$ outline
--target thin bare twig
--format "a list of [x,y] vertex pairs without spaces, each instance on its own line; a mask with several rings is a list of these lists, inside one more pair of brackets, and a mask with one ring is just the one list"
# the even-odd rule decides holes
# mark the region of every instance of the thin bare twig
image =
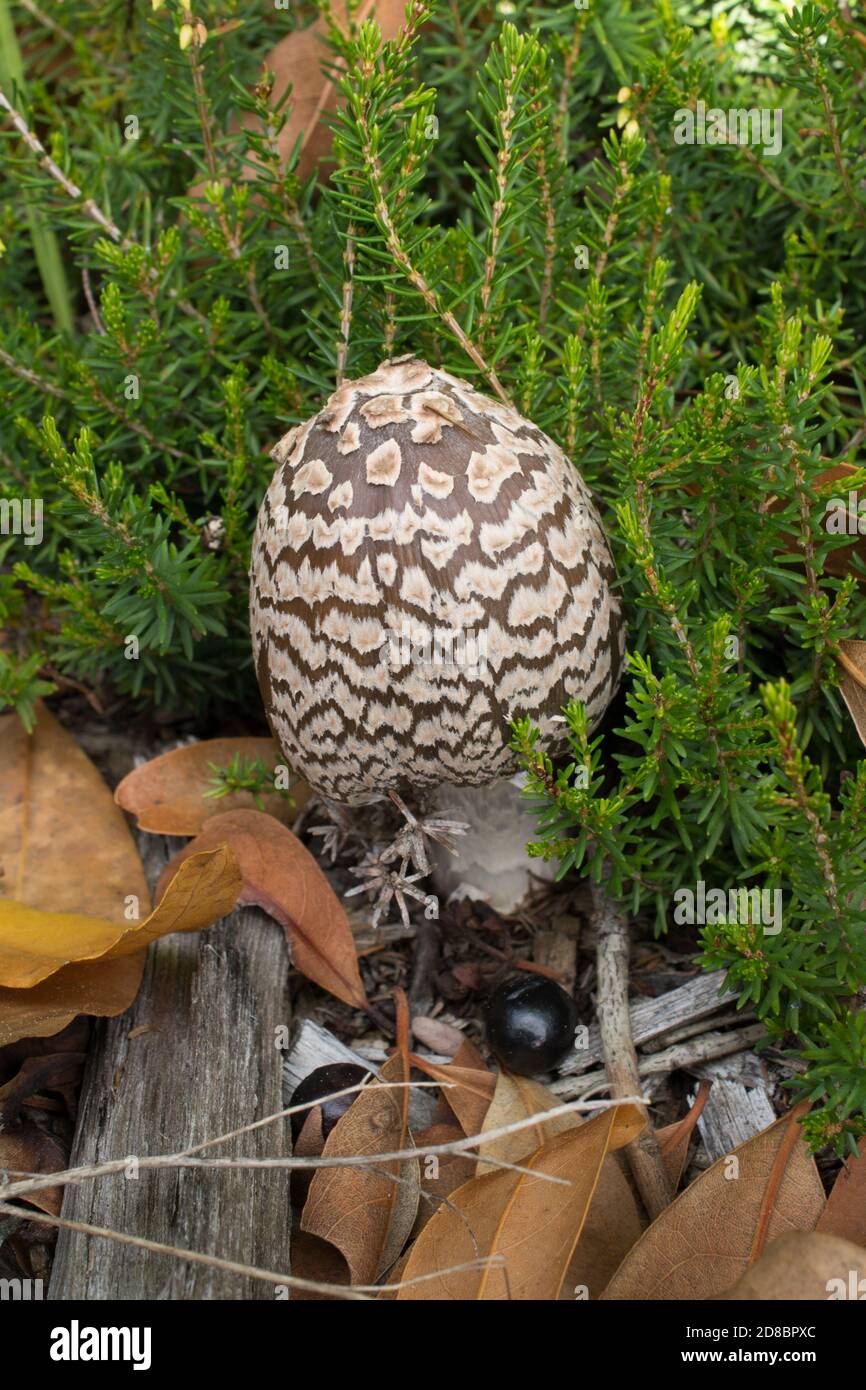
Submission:
[[[537,1113],[491,1131],[442,1144],[415,1146],[390,1152],[356,1156],[322,1155],[316,1158],[283,1157],[201,1159],[193,1156],[194,1150],[174,1154],[135,1157],[137,1170],[176,1168],[231,1169],[312,1169],[328,1167],[353,1167],[414,1159],[422,1155],[442,1155],[464,1153],[481,1145],[565,1115],[579,1111],[608,1110],[612,1105],[630,1103],[644,1106],[645,1098],[637,1093],[608,1101],[580,1101],[564,1103],[550,1110]],[[129,1155],[122,1158],[30,1178],[21,1181],[0,1185],[0,1201],[21,1198],[32,1192],[79,1183],[93,1178],[119,1173],[127,1170],[131,1159]],[[485,1161],[562,1185],[569,1185],[567,1181],[491,1157]],[[253,1128],[293,1113],[293,1107],[256,1122]],[[208,1144],[218,1143],[221,1139],[211,1139]],[[295,1107],[296,1112],[310,1107]]]
[[[306,1279],[286,1273],[271,1271],[200,1252],[170,1245],[106,1228],[37,1211],[27,1211],[26,1219],[37,1223],[75,1231],[89,1236],[100,1237],[194,1263],[202,1264],[253,1279],[310,1292],[322,1293],[352,1301],[369,1301],[384,1291],[393,1291],[419,1283],[504,1262],[502,1256],[494,1255],[479,1258],[460,1265],[409,1278],[395,1284],[345,1286]],[[19,1218],[23,1215],[20,1208],[0,1201],[0,1214]]]
[[86,375],[88,387],[93,396],[113,418],[119,421],[158,452],[195,464],[199,462],[195,457],[161,440],[143,423],[125,412],[102,391],[92,374],[88,371]]
[[556,137],[561,155],[564,161],[568,159],[568,107],[571,90],[571,82],[579,59],[583,32],[583,23],[578,19],[575,26],[571,45],[565,57],[555,125]]
[[[246,287],[251,306],[269,337],[273,337],[273,328],[259,293],[254,265],[244,259],[240,238],[230,226],[221,202],[215,204],[216,217],[231,259],[237,264]],[[194,96],[208,172],[212,183],[221,183],[215,149],[210,125],[207,99],[198,43],[194,41],[188,49],[188,58],[193,86]]]
[[106,336],[106,330],[94,298],[90,281],[90,275],[87,266],[82,266],[82,283],[85,295],[95,329],[100,336]]
[[75,44],[76,40],[74,35],[36,5],[33,0],[19,0],[20,5],[25,9],[41,24],[55,33],[71,46]]
[[507,177],[512,148],[514,109],[514,104],[511,80],[505,79],[503,83],[504,107],[497,113],[501,135],[501,145],[498,152],[495,178],[496,196],[492,203],[488,248],[485,260],[484,275],[480,293],[481,309],[477,324],[479,342],[483,342],[490,311],[490,303],[497,264],[502,220],[506,210]]

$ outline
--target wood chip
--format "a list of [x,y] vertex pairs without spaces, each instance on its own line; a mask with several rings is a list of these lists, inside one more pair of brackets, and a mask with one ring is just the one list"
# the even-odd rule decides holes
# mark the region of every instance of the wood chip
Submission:
[[747,1088],[739,1082],[720,1080],[713,1084],[710,1095],[697,1124],[710,1161],[715,1161],[772,1124],[777,1117],[764,1090],[759,1088]]
[[[643,999],[630,1006],[629,1015],[633,1041],[638,1045],[679,1028],[691,1021],[708,1016],[730,1004],[730,996],[720,996],[719,991],[726,972],[719,971],[696,976],[680,987],[654,999]],[[560,1076],[578,1074],[603,1060],[599,1029],[593,1025],[589,1030],[588,1045],[572,1053],[558,1069]]]

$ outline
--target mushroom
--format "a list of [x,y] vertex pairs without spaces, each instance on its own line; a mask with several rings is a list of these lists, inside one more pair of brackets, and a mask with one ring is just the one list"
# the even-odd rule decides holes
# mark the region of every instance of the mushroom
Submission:
[[[366,377],[340,385],[319,414],[285,434],[272,452],[278,466],[260,509],[252,550],[250,628],[258,679],[270,727],[293,768],[336,811],[392,798],[408,820],[394,847],[358,871],[381,894],[400,886],[430,907],[429,899],[413,883],[429,869],[423,846],[425,836],[447,843],[460,826],[443,815],[419,821],[403,803],[445,783],[476,788],[515,774],[510,721],[528,715],[539,729],[540,745],[554,755],[566,744],[561,708],[575,697],[585,704],[590,724],[597,724],[616,690],[624,659],[624,629],[610,550],[588,489],[560,447],[511,407],[477,392],[469,383],[411,356],[386,361]],[[419,872],[406,879],[409,860]],[[387,867],[401,858],[401,874]]]

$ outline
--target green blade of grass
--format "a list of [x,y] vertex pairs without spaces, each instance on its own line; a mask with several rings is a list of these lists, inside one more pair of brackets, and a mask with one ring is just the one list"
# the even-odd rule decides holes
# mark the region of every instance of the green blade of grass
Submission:
[[[50,227],[41,209],[28,202],[26,206],[26,213],[32,247],[45,293],[58,329],[71,335],[74,330],[74,320],[66,276],[57,237]],[[9,89],[24,90],[23,64],[14,25],[7,0],[0,0],[0,78]]]

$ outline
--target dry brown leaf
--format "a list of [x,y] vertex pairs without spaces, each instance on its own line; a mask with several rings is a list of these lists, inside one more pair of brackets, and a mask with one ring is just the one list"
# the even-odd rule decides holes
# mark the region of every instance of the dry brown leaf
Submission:
[[387,1280],[376,1298],[380,1301],[392,1301],[396,1299],[405,1268],[411,1253],[411,1246],[403,1254],[389,1272]]
[[196,836],[209,818],[238,809],[262,809],[279,821],[290,825],[310,796],[310,789],[300,780],[292,789],[293,803],[275,792],[262,798],[262,806],[258,808],[251,792],[235,792],[216,798],[206,795],[212,789],[213,767],[227,767],[235,756],[240,756],[249,762],[258,758],[269,770],[285,761],[276,741],[268,738],[220,738],[196,743],[171,750],[136,768],[123,779],[115,791],[116,804],[135,817],[138,827],[146,832],[180,836]]
[[[859,524],[862,519],[859,511],[847,508],[848,528],[854,538],[850,544],[838,546],[828,553],[824,562],[824,572],[839,577],[854,576],[861,585],[866,581],[862,567],[866,562],[866,537],[859,533]],[[840,492],[855,493],[854,508],[863,496],[849,485],[854,475],[863,472],[861,468],[847,462],[841,462],[824,469],[810,481],[815,500],[819,505],[829,499],[838,496]],[[802,540],[800,536],[785,532],[781,537],[780,553],[792,554],[802,552]],[[769,499],[766,509],[769,514],[779,513],[786,505],[784,498],[774,496]],[[701,491],[699,484],[685,484],[684,490],[692,496],[699,496]],[[855,560],[859,560],[861,567],[855,568]]]
[[605,1158],[584,1226],[561,1290],[560,1299],[588,1298],[594,1300],[599,1298],[624,1258],[640,1237],[646,1225],[646,1218],[624,1169],[619,1152]]
[[862,688],[866,688],[866,640],[841,640],[838,645],[838,660],[848,676]]
[[470,1039],[464,1037],[457,1051],[451,1058],[451,1064],[457,1066],[489,1073],[490,1070],[480,1052]]
[[[599,1296],[620,1263],[642,1232],[645,1223],[633,1192],[613,1153],[603,1162],[594,1196],[564,1282],[561,1297],[572,1298],[576,1287],[586,1288],[591,1299]],[[561,1105],[559,1098],[541,1083],[528,1078],[503,1073],[498,1078],[496,1091],[483,1123],[482,1132],[489,1132]],[[517,1164],[554,1136],[583,1124],[585,1119],[576,1111],[544,1121],[483,1145],[482,1154]],[[478,1159],[477,1175],[492,1170],[489,1162]]]
[[785,1301],[826,1301],[830,1299],[861,1299],[866,1296],[866,1249],[838,1236],[813,1232],[793,1232],[781,1237],[746,1271],[735,1284],[720,1296],[721,1300]]
[[[293,1157],[308,1158],[318,1157],[322,1154],[325,1141],[322,1122],[322,1107],[317,1105],[309,1110],[297,1139],[292,1146]],[[306,1201],[316,1170],[311,1168],[300,1168],[292,1171],[290,1179],[291,1203],[300,1214]]]
[[91,1028],[89,1019],[81,1017],[60,1033],[47,1039],[43,1037],[25,1037],[0,1048],[0,1081],[5,1082],[15,1076],[23,1065],[36,1057],[63,1052],[86,1054],[89,1043]]
[[30,990],[0,988],[0,1048],[24,1038],[48,1037],[60,1032],[77,1016],[113,1017],[124,1012],[136,997],[142,978],[146,955],[144,951],[132,956],[106,962],[69,965]]
[[862,743],[866,746],[866,689],[850,677],[846,675],[840,683],[839,689]]
[[[497,1076],[495,1089],[480,1132],[485,1133],[502,1128],[558,1106],[561,1102],[542,1084],[530,1078],[502,1072]],[[538,1121],[532,1126],[501,1137],[483,1145],[476,1167],[476,1175],[492,1171],[492,1164],[484,1159],[497,1159],[517,1163],[555,1136],[578,1125],[582,1119],[576,1112],[560,1115],[549,1121]]]
[[[857,531],[862,518],[859,512],[848,512],[849,524],[852,534],[857,537],[850,545],[838,547],[828,554],[824,567],[827,572],[838,577],[844,577],[853,573],[861,584],[863,580],[862,569],[855,570],[852,563],[856,556],[862,563],[866,563],[866,538]],[[831,489],[825,485],[845,483],[850,477],[863,470],[845,462],[834,465],[823,471],[816,477],[815,482],[824,488],[827,496],[840,492],[839,487]],[[846,493],[852,489],[845,487]],[[861,500],[858,494],[857,501]]]
[[659,1130],[656,1135],[660,1152],[674,1193],[679,1186],[687,1158],[691,1139],[696,1123],[703,1109],[710,1092],[710,1084],[706,1081],[701,1081],[695,1100],[686,1115],[678,1121]]
[[[237,891],[239,876],[228,851],[223,846],[206,866],[199,866],[181,886],[182,895],[173,899],[160,919],[155,916],[139,926],[124,930],[106,923],[107,935],[114,934],[116,948],[129,954],[110,954],[100,960],[70,963],[31,988],[0,987],[0,1048],[24,1038],[46,1037],[61,1031],[78,1015],[114,1016],[125,1011],[135,998],[141,981],[146,953],[143,948],[152,937],[154,919],[161,923],[165,931],[198,930],[217,919],[209,914],[223,915]],[[178,914],[185,901],[191,925],[183,925]],[[201,901],[188,901],[197,884],[203,890]]]
[[[459,1030],[438,1018],[419,1016],[412,1018],[412,1032],[417,1042],[431,1051],[446,1056],[452,1060],[466,1041]],[[483,1069],[484,1064],[479,1057],[479,1062]]]
[[[22,1120],[8,1128],[0,1128],[0,1168],[12,1176],[19,1175],[48,1174],[64,1170],[67,1165],[66,1155],[53,1137],[30,1120]],[[32,1192],[23,1196],[21,1200],[52,1215],[60,1215],[63,1191],[60,1186]]]
[[[416,1241],[404,1271],[405,1280],[465,1265],[480,1257],[502,1257],[504,1265],[489,1263],[483,1268],[445,1274],[423,1283],[404,1286],[397,1297],[402,1300],[443,1300],[558,1299],[607,1154],[636,1137],[645,1123],[636,1106],[615,1106],[583,1124],[551,1139],[525,1161],[534,1172],[526,1174],[503,1170],[473,1178],[450,1196],[449,1205],[440,1207]],[[565,1186],[536,1180],[535,1171],[566,1179]]]
[[[23,1106],[41,1090],[66,1091],[79,1081],[85,1059],[83,1054],[65,1051],[54,1054],[44,1054],[25,1059],[17,1074],[0,1088],[0,1168],[13,1176],[22,1176],[33,1173],[44,1174],[62,1170],[67,1164],[66,1154],[52,1135],[21,1113]],[[60,1213],[63,1189],[57,1187],[26,1195],[22,1200],[37,1208],[55,1215]]]
[[[328,30],[325,20],[320,17],[312,25],[286,35],[265,55],[264,66],[276,74],[270,102],[276,105],[291,84],[290,114],[278,138],[279,155],[283,166],[287,164],[300,139],[300,151],[296,173],[303,182],[311,173],[319,159],[329,155],[333,137],[325,119],[336,110],[339,94],[331,75],[323,71],[322,63],[334,63],[336,56],[325,41]],[[402,29],[405,18],[405,0],[362,0],[352,16],[356,25],[369,18],[375,19],[386,39],[393,39]],[[342,29],[346,29],[346,5],[338,0],[332,7],[333,17]],[[246,127],[256,124],[257,117],[247,112],[241,114],[241,124]],[[256,178],[256,168],[250,165],[246,176]]]
[[[421,1193],[418,1211],[412,1234],[413,1239],[418,1235],[441,1204],[442,1200],[473,1177],[475,1170],[475,1160],[473,1156],[458,1152],[444,1155],[420,1155],[421,1173]],[[454,1143],[464,1138],[463,1130],[453,1122],[434,1124],[413,1137],[418,1148]]]
[[837,655],[845,674],[838,688],[843,698],[862,742],[866,747],[866,640],[844,640],[839,643]]
[[29,1099],[41,1090],[67,1091],[78,1084],[81,1078],[86,1054],[71,1052],[60,1052],[52,1054],[44,1053],[26,1059],[15,1076],[0,1087],[0,1131],[18,1122],[22,1108]]
[[[450,1065],[491,1074],[480,1052],[468,1038],[463,1038],[457,1050],[451,1058]],[[444,1090],[437,1098],[436,1105],[430,1121],[431,1125],[451,1124],[456,1114],[445,1098],[446,1093]],[[471,1133],[478,1133],[477,1129],[471,1131]],[[467,1111],[467,1119],[471,1113]]]
[[[856,537],[851,544],[837,547],[828,554],[823,566],[827,573],[839,577],[853,574],[860,584],[864,582],[863,570],[854,568],[853,562],[857,557],[862,563],[866,562],[866,537],[857,534],[860,516],[857,511],[848,511],[850,533]],[[846,494],[851,490],[849,479],[863,470],[853,465],[843,461],[825,469],[814,477],[812,484],[818,502],[839,494],[842,489],[837,485],[842,484]],[[788,552],[793,553],[802,550],[802,542],[798,536],[787,534],[784,538]],[[782,500],[773,498],[767,508],[770,513],[778,512],[785,505]]]
[[[344,1257],[332,1244],[296,1227],[291,1236],[291,1264],[293,1276],[325,1284],[349,1285],[349,1271]],[[292,1301],[340,1301],[339,1295],[293,1287],[291,1293]]]
[[46,913],[9,898],[0,900],[0,985],[27,990],[54,974],[77,958],[88,961],[102,958],[113,944],[124,934],[126,929],[114,922],[77,913]]
[[[626,1257],[603,1294],[604,1299],[706,1299],[719,1297],[746,1270],[765,1217],[767,1244],[792,1230],[813,1230],[824,1207],[824,1193],[817,1169],[797,1124],[796,1112],[792,1112],[720,1159],[686,1188],[648,1229]],[[789,1144],[791,1149],[780,1175],[777,1164]],[[769,1190],[778,1176],[778,1184],[768,1205]]]
[[464,1066],[454,1062],[446,1064],[435,1063],[426,1058],[412,1054],[412,1065],[433,1079],[443,1083],[442,1097],[457,1119],[466,1136],[479,1134],[496,1087],[496,1074],[470,1065]]
[[353,1007],[366,1008],[366,997],[360,976],[355,944],[345,911],[313,856],[289,829],[261,811],[240,810],[210,818],[201,834],[181,851],[164,870],[157,887],[158,900],[180,866],[191,855],[223,842],[231,848],[238,862],[243,880],[240,902],[259,906],[283,926],[292,949],[294,965],[306,977]]
[[76,913],[48,913],[8,899],[0,899],[0,983],[7,988],[29,989],[73,962],[116,959],[138,953],[156,939],[174,932],[198,931],[213,924],[233,908],[241,886],[240,872],[231,850],[224,846],[188,858],[154,911],[134,926],[125,926]]
[[866,1140],[861,1139],[857,1156],[848,1159],[836,1179],[825,1208],[815,1228],[820,1233],[844,1237],[866,1247]]
[[[371,1284],[394,1264],[408,1239],[418,1211],[420,1180],[418,1159],[407,1159],[376,1165],[319,1169],[313,1179],[301,1219],[301,1229],[333,1244],[345,1256],[353,1284]],[[390,1090],[373,1080],[364,1088],[330,1133],[323,1150],[324,1156],[365,1156],[405,1149],[411,1144],[408,1122],[409,1086]],[[381,1067],[381,1082],[409,1082],[408,1018],[402,993],[398,991],[397,1052]]]
[[57,913],[72,912],[110,920],[122,920],[129,895],[137,896],[145,914],[150,910],[150,897],[142,867],[129,827],[101,776],[80,747],[44,706],[39,706],[35,730],[29,736],[15,715],[0,715],[0,897],[12,898],[32,908]]

